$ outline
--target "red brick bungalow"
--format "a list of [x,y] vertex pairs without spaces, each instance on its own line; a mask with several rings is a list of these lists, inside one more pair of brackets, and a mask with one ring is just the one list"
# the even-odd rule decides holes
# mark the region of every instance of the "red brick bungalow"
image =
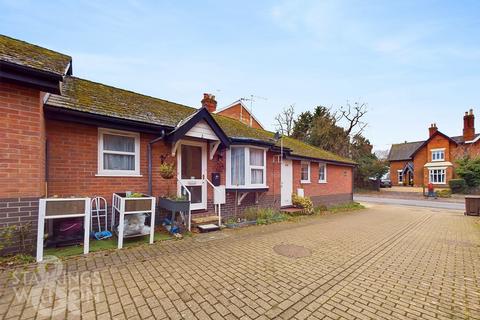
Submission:
[[439,187],[447,187],[450,179],[455,178],[455,170],[456,160],[467,155],[476,157],[480,155],[480,135],[475,133],[473,109],[466,112],[463,118],[463,135],[459,136],[450,137],[439,131],[435,123],[429,127],[429,138],[423,141],[409,142],[392,145],[388,158],[390,165],[390,172],[391,180],[393,185],[411,185],[418,186],[427,185],[431,183]]
[[[352,161],[287,137],[283,138],[283,167],[280,162],[280,141],[274,139],[274,133],[248,126],[235,119],[214,113],[217,103],[214,96],[205,94],[199,109],[93,82],[72,76],[72,57],[4,36],[0,37],[0,226],[38,220],[38,198],[55,196],[102,196],[110,200],[113,192],[135,191],[158,196],[181,193],[182,183],[191,191],[193,214],[212,211],[212,189],[206,181],[216,172],[220,177],[219,184],[225,186],[227,200],[222,209],[223,216],[240,215],[247,206],[279,207],[291,205],[291,193],[302,192],[318,205],[352,201],[352,174],[354,165]],[[162,161],[175,163],[179,179],[164,180],[160,175],[159,166]]]

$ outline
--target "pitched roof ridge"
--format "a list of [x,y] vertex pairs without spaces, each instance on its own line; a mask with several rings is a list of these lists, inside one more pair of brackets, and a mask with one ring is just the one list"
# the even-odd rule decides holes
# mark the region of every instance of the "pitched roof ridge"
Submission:
[[427,140],[419,140],[417,141],[410,141],[398,143],[392,143],[392,146],[397,145],[413,144],[414,143],[422,143],[426,141]]
[[72,60],[72,56],[69,55],[61,52],[57,51],[35,44],[22,40],[5,35],[0,33],[0,37],[2,37],[7,38],[11,40],[20,42],[27,45],[36,47],[37,48],[48,51],[49,52],[65,56],[70,58],[70,60]]
[[136,95],[155,100],[164,102],[191,109],[193,111],[199,110],[196,108],[192,107],[182,104],[174,102],[164,99],[156,97],[146,94],[140,93],[127,89],[121,88],[111,85],[103,83],[82,78],[75,76],[73,76],[69,75],[71,76],[66,76],[66,78],[72,78],[78,80],[87,82],[109,88],[122,91],[126,93],[128,93]]

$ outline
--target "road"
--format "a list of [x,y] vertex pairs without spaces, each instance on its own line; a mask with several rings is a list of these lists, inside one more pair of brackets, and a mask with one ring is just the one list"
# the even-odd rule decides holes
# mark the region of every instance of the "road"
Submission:
[[441,209],[458,210],[465,211],[465,204],[461,203],[444,202],[437,199],[426,200],[404,199],[393,198],[377,197],[370,196],[354,195],[354,201],[361,202],[366,202],[382,204],[400,205],[420,207],[435,208]]

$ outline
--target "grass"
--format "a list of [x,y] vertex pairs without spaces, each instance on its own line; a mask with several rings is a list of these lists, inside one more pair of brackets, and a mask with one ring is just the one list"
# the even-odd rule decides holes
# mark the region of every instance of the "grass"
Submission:
[[35,261],[35,259],[33,256],[26,254],[18,254],[14,255],[4,256],[0,257],[0,267],[3,266],[14,266],[27,264],[31,263]]
[[[48,248],[44,250],[44,255],[52,255],[61,258],[84,254],[83,253],[83,246],[77,245],[73,246],[54,248]],[[96,252],[117,249],[117,243],[118,239],[115,237],[103,240],[90,240],[90,252]],[[149,235],[146,235],[142,237],[132,238],[128,238],[124,239],[124,248],[133,247],[145,244],[147,244],[149,240]],[[154,237],[154,241],[156,242],[168,240],[174,238],[169,234],[167,233],[163,231],[156,231]]]
[[329,212],[333,213],[351,211],[360,210],[366,208],[364,206],[357,202],[349,202],[351,203],[337,205],[333,206],[328,209]]

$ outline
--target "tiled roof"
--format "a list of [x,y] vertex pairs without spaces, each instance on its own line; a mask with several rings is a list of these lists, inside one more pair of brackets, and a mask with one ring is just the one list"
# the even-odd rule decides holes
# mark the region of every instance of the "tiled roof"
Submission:
[[390,150],[390,152],[388,158],[389,161],[410,160],[413,153],[426,141],[417,141],[415,142],[408,142],[397,144],[393,144]]
[[70,76],[66,76],[62,84],[62,95],[50,95],[47,101],[48,105],[100,115],[143,122],[146,123],[174,127],[182,120],[186,118],[197,110],[182,105],[121,89],[90,81]]
[[[46,104],[51,106],[99,115],[142,122],[152,124],[174,127],[186,118],[192,115],[198,109],[121,89],[90,81],[70,76],[66,76],[62,84],[62,95],[51,94],[48,98]],[[252,128],[234,119],[217,114],[211,114],[225,133],[231,138],[247,138],[271,143],[275,133],[260,129]],[[291,138],[283,138],[284,147],[291,149],[292,155],[353,164],[352,160],[338,156],[332,153],[309,145]]]
[[[463,134],[462,136],[455,136],[450,138],[452,139],[459,144],[466,142],[464,140]],[[479,136],[480,136],[480,134],[475,134],[474,139],[471,140],[473,140]]]
[[68,67],[71,61],[71,57],[48,49],[44,48],[19,40],[5,36],[0,34],[0,60],[5,62],[54,74],[62,76],[66,73]]

